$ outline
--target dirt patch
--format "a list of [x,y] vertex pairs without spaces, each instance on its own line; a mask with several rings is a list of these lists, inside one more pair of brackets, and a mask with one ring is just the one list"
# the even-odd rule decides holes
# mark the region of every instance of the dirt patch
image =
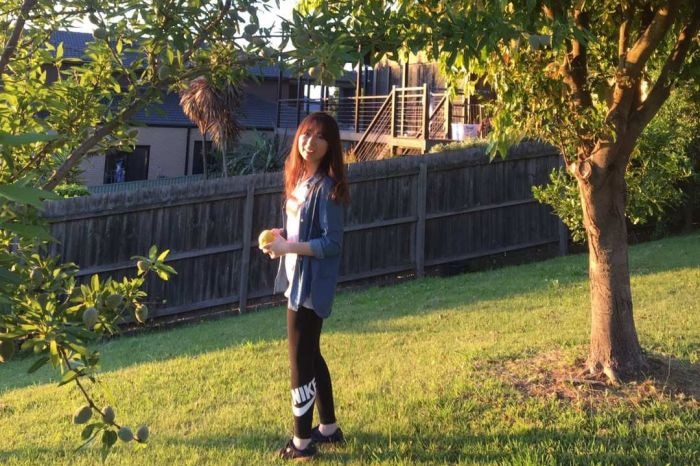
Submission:
[[560,400],[574,404],[582,404],[589,408],[595,408],[603,404],[637,404],[653,400],[671,399],[684,404],[700,407],[700,364],[693,364],[663,355],[648,355],[648,369],[635,380],[616,386],[611,385],[605,376],[593,377],[586,372],[583,357],[572,361],[563,350],[555,350],[527,358],[496,361],[489,361],[479,368],[528,396]]

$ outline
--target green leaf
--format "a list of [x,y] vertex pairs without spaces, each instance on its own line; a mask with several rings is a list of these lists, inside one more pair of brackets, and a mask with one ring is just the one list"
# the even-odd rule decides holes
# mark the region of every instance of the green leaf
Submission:
[[177,274],[177,271],[172,267],[164,264],[160,266],[160,269],[170,274]]
[[69,370],[62,376],[61,380],[57,386],[61,386],[71,382],[79,377],[79,373],[73,370]]
[[15,285],[21,283],[21,279],[20,275],[14,273],[2,268],[0,268],[0,282],[4,282],[8,283],[15,284]]
[[42,356],[28,369],[28,373],[33,373],[46,364],[49,360],[49,356]]
[[158,248],[154,245],[153,245],[149,248],[148,255],[149,259],[153,260],[152,261],[156,259],[157,249]]
[[157,261],[163,262],[169,253],[171,251],[168,249],[166,249],[158,256]]
[[93,434],[95,428],[101,424],[101,423],[97,422],[99,423],[92,423],[86,426],[83,430],[81,434],[81,439],[85,440],[89,439]]
[[41,201],[45,199],[52,200],[57,200],[61,198],[57,195],[48,191],[44,191],[36,188],[24,186],[17,184],[4,184],[0,186],[0,196],[13,201],[34,206],[34,207],[41,208]]
[[6,145],[11,146],[31,144],[31,143],[49,141],[54,139],[58,136],[44,133],[31,133],[16,135],[11,134],[0,131],[0,145]]
[[53,238],[44,227],[36,225],[18,224],[0,224],[0,228],[15,233],[25,239],[36,239],[46,241],[51,241]]
[[116,443],[118,437],[116,432],[112,430],[105,430],[102,436],[102,448],[101,452],[102,460],[104,461],[108,455],[110,451],[112,446]]
[[94,292],[96,292],[100,290],[100,282],[99,277],[97,274],[93,274],[91,278],[91,287]]
[[156,270],[156,272],[159,277],[160,278],[165,281],[168,281],[169,277],[169,274],[166,272],[162,270]]

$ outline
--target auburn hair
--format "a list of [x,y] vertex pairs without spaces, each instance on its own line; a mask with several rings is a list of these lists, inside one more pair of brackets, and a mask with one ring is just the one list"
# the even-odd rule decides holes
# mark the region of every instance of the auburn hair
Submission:
[[336,121],[332,116],[324,112],[314,112],[305,117],[297,128],[291,149],[284,166],[285,199],[289,199],[297,185],[304,177],[304,161],[298,149],[298,143],[300,136],[309,130],[320,132],[328,145],[327,151],[320,163],[318,171],[332,179],[333,185],[330,196],[332,200],[345,204],[349,203],[350,199],[346,172],[344,163],[339,129]]

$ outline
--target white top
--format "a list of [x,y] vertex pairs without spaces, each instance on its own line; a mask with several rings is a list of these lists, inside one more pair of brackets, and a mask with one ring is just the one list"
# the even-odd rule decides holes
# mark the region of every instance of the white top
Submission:
[[[285,206],[287,218],[286,226],[288,242],[299,242],[300,220],[300,216],[301,208],[305,201],[309,191],[309,178],[300,182],[287,200]],[[287,289],[284,293],[285,297],[289,298],[292,283],[297,259],[297,254],[288,253],[284,256],[286,273],[289,284]]]

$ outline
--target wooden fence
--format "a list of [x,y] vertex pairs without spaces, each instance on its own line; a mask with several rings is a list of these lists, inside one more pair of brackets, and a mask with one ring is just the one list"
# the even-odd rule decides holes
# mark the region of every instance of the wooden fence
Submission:
[[[560,163],[558,153],[546,146],[526,143],[512,150],[507,159],[489,162],[482,148],[354,164],[349,166],[351,205],[346,209],[341,283],[414,271],[419,277],[429,267],[544,246],[556,252],[565,232],[551,210],[533,199],[530,186],[547,182],[549,172]],[[223,306],[244,311],[250,299],[270,297],[277,264],[257,249],[258,231],[282,224],[282,177],[279,173],[256,175],[98,195],[46,203],[45,212],[57,241],[50,251],[81,267],[80,276],[96,274],[119,277],[136,272],[131,256],[144,255],[152,244],[171,251],[168,263],[179,272],[168,282],[150,278],[147,287],[153,316],[165,316]]]

